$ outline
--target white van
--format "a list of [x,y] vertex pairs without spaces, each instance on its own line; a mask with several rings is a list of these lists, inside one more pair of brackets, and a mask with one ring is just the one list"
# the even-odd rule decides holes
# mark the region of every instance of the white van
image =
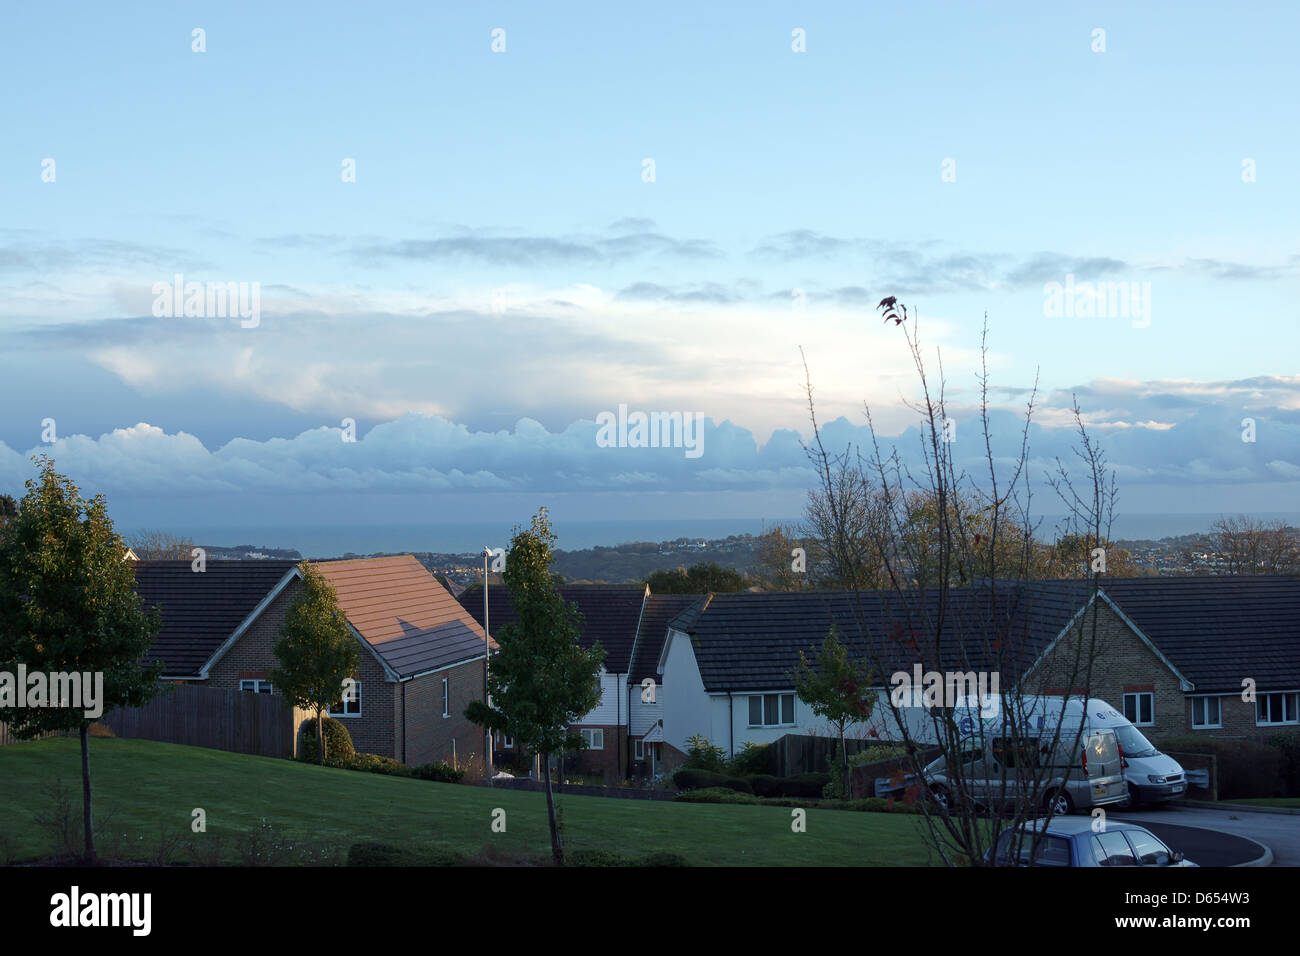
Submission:
[[1123,807],[1134,806],[1144,803],[1161,803],[1185,796],[1187,785],[1185,771],[1177,761],[1159,751],[1122,713],[1103,701],[1091,698],[1088,702],[1088,721],[1091,728],[1107,728],[1115,731],[1124,757],[1124,773],[1129,796]]

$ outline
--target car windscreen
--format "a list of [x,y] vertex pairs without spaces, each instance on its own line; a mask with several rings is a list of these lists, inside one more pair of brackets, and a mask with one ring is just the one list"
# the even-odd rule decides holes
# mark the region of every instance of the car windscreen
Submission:
[[1159,752],[1150,741],[1132,724],[1113,727],[1126,757],[1141,757],[1154,755]]

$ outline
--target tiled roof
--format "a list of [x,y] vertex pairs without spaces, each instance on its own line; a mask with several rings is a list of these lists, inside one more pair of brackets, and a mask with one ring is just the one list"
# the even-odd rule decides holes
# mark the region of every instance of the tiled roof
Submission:
[[163,660],[165,676],[197,678],[204,664],[296,565],[292,560],[229,561],[209,560],[202,573],[194,572],[189,560],[149,560],[132,563],[137,589],[146,607],[160,607],[162,628],[145,660]]
[[[558,589],[564,601],[576,604],[585,621],[578,642],[586,649],[599,642],[606,652],[605,667],[607,673],[622,674],[627,672],[641,614],[645,590],[643,585],[563,585]],[[494,633],[515,618],[505,586],[490,586],[488,592],[489,630]],[[474,587],[462,593],[458,599],[461,605],[481,625],[483,618],[483,595],[481,587]]]
[[1300,688],[1300,578],[1285,576],[1199,576],[1114,579],[1103,581],[1102,589],[1194,686],[1196,692],[1242,692],[1242,679],[1251,677],[1259,690],[1291,690]]
[[[939,591],[926,591],[924,607],[913,607],[891,592],[810,592],[716,594],[679,615],[671,625],[689,634],[706,691],[793,688],[792,670],[800,652],[819,648],[832,626],[857,659],[877,659],[891,672],[921,662],[926,670],[935,665],[907,646],[911,629],[932,634],[940,618]],[[964,653],[952,651],[940,663],[945,669],[988,670],[992,664],[988,642],[999,638],[989,623],[994,604],[1001,632],[1015,641],[1018,660],[1003,661],[1004,681],[1029,665],[1067,625],[1070,619],[1089,599],[1088,584],[1083,580],[999,586],[994,592],[984,588],[950,590],[943,616],[943,645],[948,648],[966,647]]]
[[339,604],[349,622],[395,673],[404,678],[484,656],[484,637],[482,628],[432,575],[411,554],[393,557],[313,562],[337,593]]
[[629,678],[634,685],[648,677],[657,679],[657,664],[663,648],[669,623],[684,611],[701,600],[701,595],[664,594],[659,595],[652,594],[647,597],[639,628]]

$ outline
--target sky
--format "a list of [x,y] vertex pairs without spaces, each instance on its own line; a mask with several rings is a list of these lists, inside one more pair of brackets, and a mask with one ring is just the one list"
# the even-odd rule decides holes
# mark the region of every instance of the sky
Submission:
[[[1073,446],[1068,410],[1075,398],[1117,473],[1121,512],[1300,512],[1300,135],[1296,5],[1090,4],[1059,10],[1039,4],[760,4],[318,3],[65,4],[10,9],[0,44],[0,288],[0,491],[18,492],[44,453],[90,493],[105,493],[119,525],[163,527],[523,519],[544,503],[558,520],[796,516],[814,478],[801,444],[809,435],[804,359],[822,421],[837,444],[867,441],[866,406],[880,435],[914,448],[917,378],[902,330],[874,310],[885,295],[907,303],[933,375],[941,363],[961,458],[979,463],[976,377],[985,315],[997,441],[1017,439],[1028,389],[1039,383],[1029,456],[1036,476]],[[700,416],[702,449],[605,447],[596,422],[620,408]],[[257,290],[256,317],[208,302],[189,316],[162,291],[176,282]]]

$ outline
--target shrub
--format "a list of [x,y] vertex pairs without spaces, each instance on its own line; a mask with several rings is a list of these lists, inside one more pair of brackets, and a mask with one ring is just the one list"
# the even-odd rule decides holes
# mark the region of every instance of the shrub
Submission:
[[849,756],[848,763],[851,768],[892,758],[905,756],[907,752],[905,747],[899,745],[879,744],[869,746],[858,752]]
[[347,866],[369,867],[459,866],[466,861],[460,853],[445,848],[427,847],[394,846],[371,841],[363,841],[352,845],[347,856]]
[[720,773],[724,772],[726,768],[722,748],[711,744],[708,738],[698,734],[688,738],[689,747],[683,767],[687,769],[705,770]]
[[100,738],[113,738],[115,735],[111,728],[107,725],[96,721],[90,724],[87,730],[89,736]]
[[1256,797],[1276,797],[1282,792],[1283,752],[1276,748],[1252,740],[1207,738],[1192,736],[1184,736],[1161,741],[1160,748],[1167,752],[1213,754],[1217,757],[1218,797],[1223,800]]
[[767,745],[748,741],[743,744],[742,750],[725,763],[727,772],[734,776],[741,777],[769,773],[770,759]]
[[780,779],[780,795],[788,797],[820,798],[831,779],[831,775],[827,773],[804,773]]
[[690,790],[706,788],[724,788],[744,793],[752,793],[752,789],[749,783],[745,780],[706,770],[683,768],[676,771],[673,776],[673,783],[681,790]]
[[348,769],[399,776],[411,776],[411,769],[397,760],[379,755],[367,753],[355,753],[350,757],[339,761],[338,765]]
[[1281,754],[1281,772],[1283,787],[1283,796],[1300,797],[1300,734],[1287,734],[1279,733],[1268,738],[1266,742]]
[[770,774],[763,773],[751,775],[745,778],[750,785],[752,792],[761,797],[773,797],[780,796],[780,789],[781,779]]
[[412,769],[411,774],[419,779],[450,783],[460,783],[464,776],[464,771],[459,770],[444,762],[435,762],[420,765]]
[[[356,753],[348,730],[340,721],[327,717],[323,717],[326,737],[326,759],[351,757]],[[310,718],[302,723],[302,741],[299,751],[299,760],[317,762],[319,757],[316,718]]]
[[575,851],[567,855],[565,861],[565,866],[586,867],[678,867],[690,865],[680,855],[662,852],[653,853],[638,857],[601,849],[586,849]]
[[706,788],[685,791],[674,796],[674,801],[697,803],[724,804],[758,804],[761,800],[751,794],[743,793],[722,787],[710,787]]

